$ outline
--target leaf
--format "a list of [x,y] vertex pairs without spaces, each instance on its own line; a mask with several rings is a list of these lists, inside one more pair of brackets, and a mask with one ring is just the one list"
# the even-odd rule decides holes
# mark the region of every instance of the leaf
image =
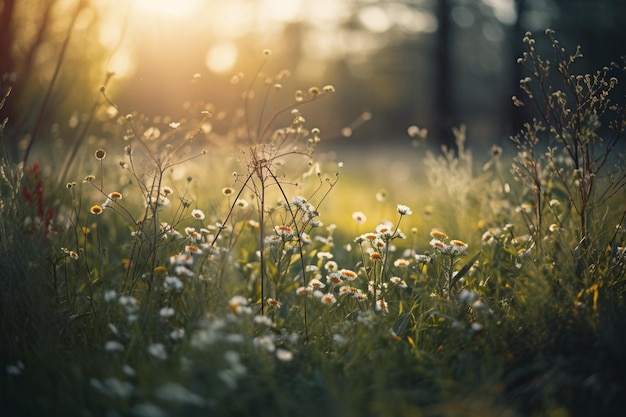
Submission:
[[404,313],[399,316],[393,327],[393,331],[394,331],[396,335],[401,336],[405,333],[408,327],[411,317],[410,313]]
[[474,255],[459,271],[453,278],[451,282],[451,287],[455,287],[454,286],[461,278],[467,274],[478,258],[482,252],[483,251],[480,251]]

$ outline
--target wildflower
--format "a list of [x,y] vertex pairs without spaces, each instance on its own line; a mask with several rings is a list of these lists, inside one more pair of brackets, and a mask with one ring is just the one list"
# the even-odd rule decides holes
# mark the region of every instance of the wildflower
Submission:
[[161,308],[159,313],[162,318],[167,318],[172,317],[175,315],[175,311],[173,308],[169,307],[165,307]]
[[516,213],[531,213],[532,211],[532,205],[527,203],[525,203],[515,208]]
[[231,297],[229,302],[229,306],[232,312],[238,315],[242,314],[246,314],[252,311],[248,306],[248,301],[245,297],[238,295]]
[[102,206],[98,205],[93,205],[90,209],[91,214],[98,215],[100,215],[103,211],[103,210]]
[[324,269],[329,272],[337,271],[338,267],[338,264],[334,261],[327,261],[324,265]]
[[451,240],[450,243],[449,247],[450,247],[451,254],[455,255],[459,255],[461,256],[466,254],[468,246],[467,244],[459,240]]
[[378,236],[376,233],[372,232],[368,232],[361,235],[361,236],[355,239],[355,242],[359,243],[366,240],[372,241],[378,238]]
[[437,250],[444,252],[446,248],[445,242],[444,244],[441,240],[433,238],[429,243],[431,247],[432,247]]
[[311,291],[311,289],[306,287],[300,287],[296,289],[296,294],[299,296],[303,296],[309,294]]
[[313,278],[309,283],[309,285],[310,287],[315,289],[320,288],[324,288],[325,286],[325,284],[321,282],[318,278]]
[[114,301],[117,297],[117,292],[114,290],[106,290],[104,293],[104,301],[108,303]]
[[118,299],[119,304],[123,307],[127,315],[128,320],[132,322],[137,319],[137,313],[139,310],[139,300],[131,296],[125,295],[121,295]]
[[556,224],[554,223],[549,226],[549,231],[555,233],[553,232],[557,232],[559,230],[559,226]]
[[262,315],[258,315],[253,318],[254,323],[262,326],[271,327],[272,323],[272,321],[270,317]]
[[344,285],[339,288],[339,294],[342,295],[353,295],[357,289],[355,287],[348,285]]
[[336,303],[336,299],[334,295],[329,293],[330,294],[324,294],[320,299],[323,304],[330,305]]
[[323,226],[323,222],[322,222],[318,219],[311,219],[309,222],[309,224],[310,226],[315,228],[317,227],[321,227]]
[[109,199],[114,202],[115,202],[122,199],[123,197],[121,193],[117,192],[112,192],[108,194],[108,199]]
[[234,189],[230,187],[226,187],[222,189],[222,194],[226,196],[229,196],[233,194],[234,193]]
[[337,285],[343,283],[343,281],[341,278],[341,274],[338,272],[332,272],[327,276],[327,280],[330,284]]
[[185,334],[185,330],[181,328],[176,328],[178,329],[175,329],[169,333],[169,337],[173,340],[180,340],[184,338]]
[[405,281],[399,277],[395,276],[390,278],[390,281],[397,286],[401,288],[406,288],[408,287]]
[[444,233],[436,230],[432,230],[430,234],[431,237],[438,240],[444,240],[448,238],[447,234]]
[[306,198],[305,198],[301,196],[295,196],[292,201],[292,204],[301,209],[302,209],[306,206],[305,205],[307,202]]
[[307,245],[312,244],[312,240],[309,234],[303,232],[301,235],[301,236],[300,240],[302,244]]
[[153,343],[148,346],[148,351],[151,355],[157,359],[162,360],[168,359],[167,358],[167,353],[165,347],[162,343]]
[[394,266],[399,267],[406,267],[410,265],[410,261],[407,259],[401,258],[399,258],[394,261]]
[[194,227],[186,227],[185,230],[185,234],[189,237],[192,242],[200,241],[202,239],[202,235],[198,232],[196,230]]
[[388,313],[388,303],[383,300],[384,299],[379,299],[376,303],[375,309],[378,311],[385,313]]
[[100,161],[102,161],[106,156],[106,151],[105,151],[102,149],[97,149],[94,154],[96,159]]
[[275,226],[275,231],[279,237],[280,237],[284,240],[290,240],[293,235],[293,230],[291,227],[283,225],[279,225],[281,226]]
[[240,209],[246,209],[249,205],[248,201],[244,199],[237,199],[234,204],[234,206],[239,208]]
[[372,252],[370,255],[370,259],[374,261],[381,261],[382,259],[382,255],[380,253],[376,252]]
[[202,249],[201,249],[195,245],[186,245],[185,248],[185,252],[192,253],[198,255],[202,253]]
[[288,350],[281,348],[277,348],[275,352],[276,358],[282,362],[287,362],[292,360],[293,358],[293,353]]
[[72,259],[77,260],[79,259],[79,254],[76,252],[72,250],[71,249],[68,253],[68,254]]
[[481,331],[482,331],[483,327],[480,323],[476,322],[472,322],[470,325],[470,327],[472,331],[477,333]]
[[379,236],[377,237],[390,238],[391,238],[393,234],[393,225],[387,222],[380,224],[376,227],[376,232]]
[[330,85],[325,85],[322,89],[322,91],[326,93],[330,93],[335,92],[335,90],[334,86]]
[[466,288],[463,288],[459,294],[458,297],[459,302],[465,304],[471,304],[475,302],[478,298],[478,294],[475,292]]
[[171,187],[167,186],[163,186],[161,189],[161,194],[164,194],[162,195],[167,196],[173,193],[173,191]]
[[375,197],[378,202],[383,202],[387,200],[388,194],[386,190],[382,189],[381,189],[376,192]]
[[164,279],[163,286],[164,290],[168,291],[173,290],[179,290],[183,288],[183,283],[178,277],[174,276],[166,276]]
[[321,251],[316,254],[318,259],[323,260],[328,259],[328,260],[332,259],[334,255],[332,253],[328,252]]
[[176,255],[173,255],[169,258],[170,264],[175,265],[190,265],[193,263],[193,259],[190,254],[186,253],[180,253]]
[[104,350],[107,352],[123,352],[124,350],[124,346],[119,342],[114,340],[110,340],[106,342],[104,346]]
[[181,124],[180,122],[170,122],[169,125],[169,127],[173,129],[177,129]]
[[200,221],[205,219],[205,214],[199,209],[193,209],[191,213],[192,217]]
[[556,207],[560,205],[560,204],[559,200],[555,199],[551,199],[548,204],[549,204],[550,207]]
[[353,271],[351,270],[346,269],[342,269],[338,271],[340,273],[341,277],[346,279],[350,281],[352,281],[356,279],[358,275]]
[[167,270],[164,266],[160,265],[154,268],[154,270],[155,273],[163,273],[167,272]]
[[397,206],[397,210],[399,214],[404,215],[411,215],[412,213],[411,209],[407,206],[406,205],[398,204]]
[[272,298],[268,298],[267,303],[271,308],[279,309],[281,307],[281,303],[279,300]]
[[183,265],[179,265],[174,267],[174,273],[179,276],[188,277],[192,277],[194,274],[189,268]]
[[418,263],[428,263],[431,261],[431,257],[429,255],[421,254],[417,254],[416,253],[415,258]]
[[255,347],[261,348],[266,351],[270,352],[274,352],[276,348],[274,341],[274,338],[270,335],[267,335],[263,336],[255,337],[253,340]]
[[367,300],[367,296],[363,291],[359,290],[357,290],[354,294],[354,298],[359,301],[365,301]]
[[353,220],[358,224],[363,224],[367,219],[366,215],[363,212],[357,211],[352,214],[352,216]]

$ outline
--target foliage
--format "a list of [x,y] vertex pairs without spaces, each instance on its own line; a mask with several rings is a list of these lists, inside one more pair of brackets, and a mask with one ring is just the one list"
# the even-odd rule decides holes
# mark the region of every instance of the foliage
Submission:
[[[581,78],[569,74],[579,52],[567,58],[549,30],[563,90],[549,76],[551,66],[536,53],[530,33],[524,40],[529,50],[521,60],[532,76],[522,81],[522,89],[545,117],[532,121],[513,139],[519,151],[507,173],[502,149],[494,146],[491,159],[477,174],[463,128],[455,129],[459,153],[444,148],[443,156],[427,155],[425,162],[432,190],[433,210],[443,214],[427,234],[412,227],[410,241],[402,230],[415,214],[409,205],[397,204],[393,221],[382,221],[372,230],[349,235],[340,224],[323,225],[325,202],[342,197],[334,192],[340,176],[313,158],[321,130],[307,127],[300,108],[335,91],[332,86],[296,92],[293,102],[275,110],[268,103],[281,92],[286,73],[269,76],[259,70],[244,95],[243,106],[226,136],[236,144],[237,169],[220,197],[196,197],[208,185],[193,178],[219,175],[206,167],[177,185],[172,170],[210,157],[208,151],[185,153],[213,114],[205,107],[192,127],[167,120],[165,130],[141,115],[113,112],[106,131],[126,142],[119,163],[102,147],[91,154],[92,174],[70,171],[75,180],[60,188],[36,165],[25,167],[2,158],[0,321],[2,373],[1,407],[11,415],[318,415],[376,416],[385,415],[619,415],[624,409],[624,256],[623,167],[615,157],[624,134],[624,106],[609,100],[618,78],[606,80],[609,69]],[[365,222],[364,213],[353,214],[357,227]],[[262,103],[253,111],[253,92]],[[419,196],[408,203],[421,204]]]

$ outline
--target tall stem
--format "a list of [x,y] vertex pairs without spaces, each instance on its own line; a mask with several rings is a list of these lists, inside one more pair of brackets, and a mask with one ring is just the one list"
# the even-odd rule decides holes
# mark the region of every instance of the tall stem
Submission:
[[265,188],[263,176],[263,172],[259,172],[259,178],[261,183],[260,192],[260,211],[259,218],[260,232],[259,236],[260,240],[259,244],[260,248],[260,269],[261,277],[260,275],[261,283],[260,281],[261,291],[261,315],[264,315],[264,306],[265,302],[264,298],[264,284],[265,268],[264,245],[264,216]]

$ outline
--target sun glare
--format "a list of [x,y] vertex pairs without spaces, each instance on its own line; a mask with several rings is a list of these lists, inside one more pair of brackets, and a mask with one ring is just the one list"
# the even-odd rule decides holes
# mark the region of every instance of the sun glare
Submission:
[[208,52],[206,56],[205,62],[208,68],[213,71],[218,73],[225,72],[233,68],[238,58],[238,52],[236,46],[230,42],[225,42],[213,46]]
[[137,6],[140,10],[157,15],[161,17],[178,18],[188,17],[198,10],[201,4],[201,0],[137,0]]

